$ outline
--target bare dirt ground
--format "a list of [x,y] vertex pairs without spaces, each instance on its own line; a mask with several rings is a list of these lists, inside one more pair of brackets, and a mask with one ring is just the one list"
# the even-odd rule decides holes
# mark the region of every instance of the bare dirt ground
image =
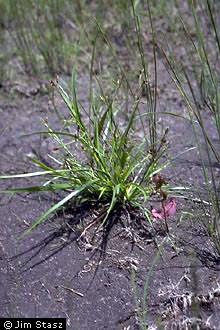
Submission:
[[[156,232],[153,231],[139,211],[122,208],[115,211],[104,231],[100,232],[93,239],[94,227],[88,235],[80,237],[81,231],[97,214],[100,206],[97,204],[69,207],[58,213],[38,227],[22,240],[17,240],[18,235],[35,219],[51,206],[59,197],[55,194],[48,193],[39,195],[34,194],[1,196],[0,221],[0,317],[67,317],[67,329],[113,330],[118,329],[140,329],[131,282],[131,270],[134,269],[136,274],[136,284],[138,299],[142,299],[144,285],[154,258],[158,250],[156,243],[161,243],[167,236],[160,219],[155,222]],[[155,264],[150,277],[147,295],[146,322],[149,329],[220,329],[220,257],[215,254],[208,237],[199,220],[204,214],[201,204],[183,199],[177,201],[177,214],[169,218],[170,236]],[[48,95],[42,94],[36,81],[31,86],[30,81],[23,82],[24,90],[19,84],[1,93],[0,106],[1,121],[0,168],[1,173],[27,172],[33,168],[27,157],[35,155],[47,159],[46,153],[51,152],[50,140],[45,136],[34,135],[21,137],[22,133],[42,130],[41,118],[47,118],[55,127],[59,127],[58,120],[52,109]],[[163,175],[173,184],[188,186],[195,184],[199,186],[202,194],[204,187],[201,166],[196,149],[180,156]],[[174,155],[196,144],[188,121],[167,115],[158,118],[158,127],[170,127],[169,135],[170,153]],[[174,89],[170,87],[165,70],[161,64],[159,68],[160,85],[159,110],[185,112],[185,106]],[[1,189],[31,184],[27,180],[13,181],[0,181]],[[79,96],[81,101],[85,103],[84,76],[79,81]],[[216,177],[220,176],[220,171],[213,160],[213,167],[216,167]],[[58,99],[58,107],[65,109]]]

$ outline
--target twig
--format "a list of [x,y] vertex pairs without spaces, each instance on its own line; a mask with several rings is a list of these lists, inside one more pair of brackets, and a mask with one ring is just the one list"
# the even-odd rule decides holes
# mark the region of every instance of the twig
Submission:
[[85,297],[83,296],[85,295],[80,292],[73,289],[72,288],[61,285],[59,286],[62,287],[64,289],[76,294],[77,295],[81,297]]

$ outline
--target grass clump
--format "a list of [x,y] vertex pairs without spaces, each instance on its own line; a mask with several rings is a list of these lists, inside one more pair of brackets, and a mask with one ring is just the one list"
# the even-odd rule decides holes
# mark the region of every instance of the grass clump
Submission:
[[1,176],[1,178],[22,178],[36,176],[46,176],[46,181],[41,185],[32,187],[12,189],[5,191],[10,193],[19,192],[36,192],[50,190],[65,190],[67,195],[36,220],[24,233],[28,233],[49,215],[71,200],[78,202],[95,200],[103,202],[102,218],[102,225],[107,220],[111,211],[119,205],[128,203],[143,208],[142,204],[147,201],[149,197],[161,191],[162,180],[160,186],[152,180],[153,176],[164,168],[169,163],[159,164],[159,161],[166,150],[165,134],[156,145],[151,145],[147,136],[139,139],[133,137],[135,124],[139,115],[139,109],[140,95],[135,97],[128,122],[121,125],[118,117],[120,109],[117,105],[117,94],[120,88],[121,80],[115,82],[115,89],[111,98],[105,95],[103,91],[97,97],[90,87],[90,104],[88,112],[79,104],[76,93],[75,78],[73,73],[72,82],[72,97],[70,98],[64,89],[57,81],[52,83],[58,91],[66,105],[71,118],[65,121],[66,130],[56,131],[49,127],[48,121],[44,121],[47,131],[41,132],[49,135],[56,143],[57,156],[49,156],[56,166],[50,166],[32,157],[32,161],[40,168],[40,171],[9,176]]
[[[143,50],[140,22],[135,12],[135,7],[131,1],[134,18],[134,23],[138,44],[138,48],[141,67],[139,79],[139,87],[137,91],[133,92],[124,69],[120,64],[112,46],[97,21],[97,30],[105,41],[121,72],[122,77],[113,82],[113,91],[106,93],[101,80],[96,79],[99,91],[94,92],[93,81],[94,74],[93,69],[96,44],[94,45],[90,71],[89,105],[86,110],[80,103],[76,94],[75,71],[73,69],[71,88],[71,98],[58,81],[52,81],[53,87],[57,90],[67,107],[70,118],[65,120],[63,128],[59,131],[54,130],[45,119],[44,122],[47,131],[39,132],[49,135],[55,142],[57,151],[56,156],[49,156],[54,165],[50,166],[36,158],[31,159],[40,170],[36,172],[12,175],[2,175],[1,179],[12,178],[26,178],[34,176],[45,176],[45,180],[42,185],[24,188],[10,189],[2,192],[14,193],[19,192],[33,192],[62,190],[66,192],[66,196],[59,201],[43,214],[24,232],[23,236],[29,232],[39,224],[47,217],[68,202],[80,203],[86,201],[102,201],[103,208],[99,217],[103,226],[110,214],[118,205],[129,204],[140,208],[150,221],[150,215],[153,211],[156,218],[165,219],[166,228],[168,232],[166,217],[174,212],[170,210],[170,202],[167,198],[169,187],[160,174],[155,180],[156,175],[171,162],[169,161],[160,162],[166,151],[166,141],[167,129],[159,138],[156,127],[156,74],[156,50],[154,45],[153,54],[155,68],[154,72],[155,86],[152,91],[147,67]],[[162,209],[152,211],[147,209],[145,204],[152,195],[158,195],[162,202]],[[125,97],[127,121],[123,121],[123,103],[119,106],[123,84],[127,85],[127,91],[130,95]],[[142,96],[143,88],[145,88],[147,101],[145,112],[140,112],[140,103]],[[143,137],[138,137],[137,130],[137,122],[143,133]],[[128,112],[128,99],[130,108]]]

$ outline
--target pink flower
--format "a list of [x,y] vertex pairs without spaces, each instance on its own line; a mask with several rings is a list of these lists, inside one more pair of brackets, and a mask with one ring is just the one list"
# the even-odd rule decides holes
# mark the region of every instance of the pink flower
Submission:
[[152,208],[151,210],[151,214],[152,214],[154,218],[163,219],[171,215],[174,215],[176,212],[176,199],[174,198],[170,198],[168,199],[167,199],[164,206],[159,209]]

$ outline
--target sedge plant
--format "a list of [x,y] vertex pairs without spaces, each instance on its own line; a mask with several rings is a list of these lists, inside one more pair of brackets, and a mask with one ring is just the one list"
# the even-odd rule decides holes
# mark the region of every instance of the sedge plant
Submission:
[[[90,74],[89,103],[87,110],[82,106],[78,99],[76,89],[75,68],[72,74],[71,97],[57,80],[52,82],[53,87],[58,91],[68,110],[70,119],[65,119],[65,127],[59,131],[53,129],[45,119],[44,123],[46,130],[37,134],[46,134],[56,142],[57,155],[48,155],[53,165],[49,165],[36,158],[31,158],[32,162],[39,168],[35,172],[11,175],[1,175],[0,179],[27,178],[38,176],[45,178],[41,185],[4,190],[0,193],[37,192],[61,190],[65,192],[66,196],[58,201],[30,225],[21,236],[22,237],[32,230],[51,214],[68,203],[78,203],[86,201],[101,201],[103,208],[96,220],[89,224],[88,228],[97,221],[101,221],[102,227],[108,221],[110,214],[118,205],[129,204],[140,208],[149,220],[151,215],[159,219],[165,219],[167,232],[168,228],[166,220],[167,216],[175,213],[175,200],[168,200],[167,195],[169,191],[169,187],[161,177],[154,177],[170,164],[170,160],[166,161],[166,157],[162,158],[166,152],[166,140],[167,130],[159,137],[156,128],[157,116],[156,109],[157,85],[156,54],[155,45],[153,50],[154,60],[154,90],[152,90],[143,48],[140,22],[135,10],[135,6],[131,0],[140,59],[141,67],[138,92],[134,93],[130,85],[123,67],[120,63],[108,39],[97,22],[97,33],[100,32],[105,41],[121,72],[121,77],[115,81],[114,89],[110,94],[106,94],[102,85],[98,79],[99,91],[95,91],[93,87],[93,69],[95,51],[93,51]],[[120,115],[123,110],[123,103],[119,106],[118,94],[124,80],[127,84],[131,97],[130,112],[126,123],[120,123]],[[162,209],[158,211],[154,209],[152,210],[146,208],[146,203],[154,194],[162,199]],[[139,107],[142,95],[143,85],[146,89],[147,102],[145,115],[141,114]],[[143,129],[143,138],[135,136],[136,126],[138,119]]]
[[[70,114],[70,118],[67,131],[56,131],[49,127],[48,121],[44,121],[46,131],[41,132],[49,135],[55,142],[59,151],[58,156],[51,156],[55,166],[49,166],[35,158],[30,158],[39,169],[35,172],[11,175],[2,175],[0,179],[27,178],[38,176],[42,176],[46,178],[42,185],[23,188],[18,188],[1,191],[1,193],[35,192],[61,190],[66,191],[66,196],[54,205],[37,219],[22,235],[27,234],[53,212],[60,208],[69,201],[81,201],[98,200],[103,202],[102,219],[102,225],[107,220],[110,213],[117,205],[129,203],[135,205],[142,205],[151,196],[158,193],[152,179],[154,175],[162,170],[168,163],[158,164],[165,150],[163,137],[154,154],[146,149],[146,137],[138,143],[131,139],[139,102],[138,97],[134,102],[129,120],[124,129],[120,128],[117,117],[119,110],[114,101],[121,82],[117,82],[113,99],[109,99],[102,93],[95,101],[95,96],[90,97],[93,103],[90,109],[89,122],[86,126],[85,118],[88,114],[85,109],[81,108],[78,102],[76,93],[75,78],[73,73],[72,82],[72,98],[70,98],[64,89],[57,81],[52,84],[57,89],[66,105]],[[75,130],[70,129],[71,125]]]

